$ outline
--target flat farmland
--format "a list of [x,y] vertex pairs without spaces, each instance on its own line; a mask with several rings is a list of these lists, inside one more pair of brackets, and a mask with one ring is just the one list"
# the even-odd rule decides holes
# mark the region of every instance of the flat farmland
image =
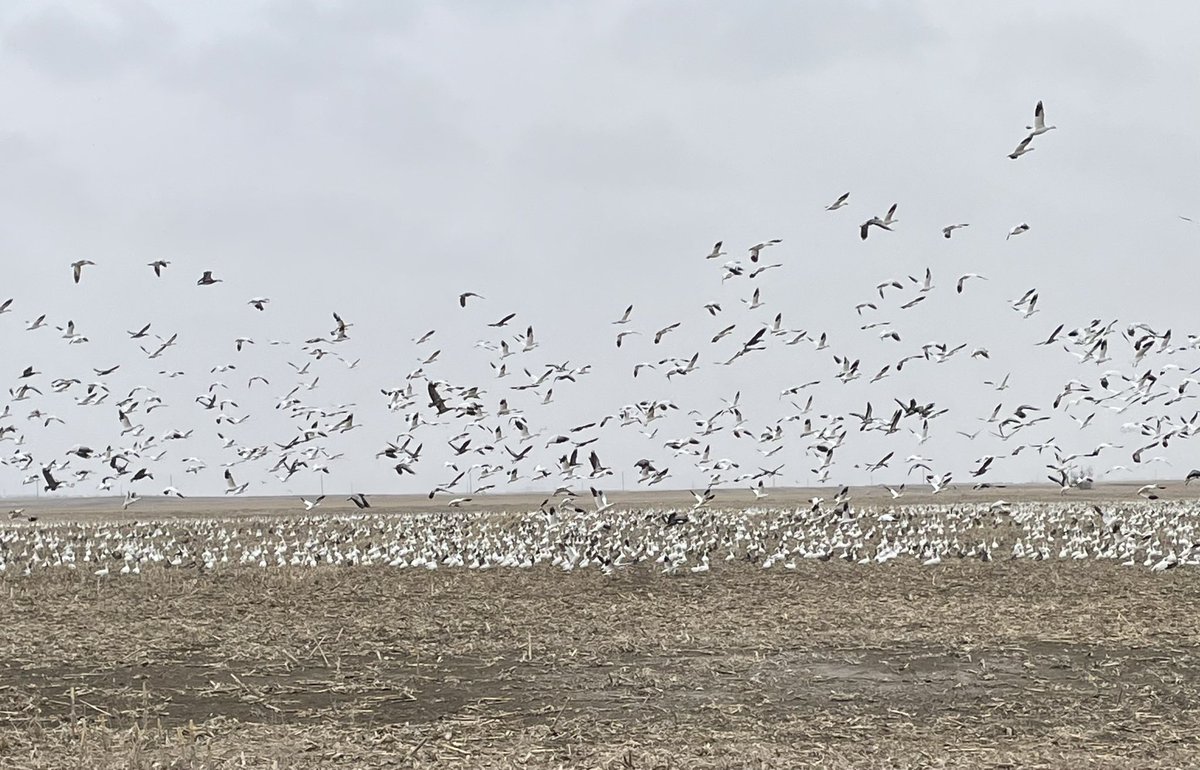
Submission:
[[[432,767],[616,768],[867,767],[1181,767],[1193,762],[1200,739],[1199,572],[1189,563],[1160,571],[1110,558],[1010,558],[1010,539],[1031,536],[1017,525],[975,520],[999,545],[992,559],[945,552],[935,565],[908,554],[879,563],[841,557],[788,558],[765,570],[763,557],[711,548],[712,564],[667,570],[654,558],[609,570],[544,561],[528,568],[394,567],[380,564],[291,566],[147,560],[136,574],[98,573],[101,559],[21,573],[12,557],[0,583],[0,768]],[[43,510],[39,521],[6,531],[11,558],[15,543],[80,524],[131,533],[134,510],[105,517],[103,501]],[[215,521],[243,518],[241,531],[290,527],[285,502],[244,500],[210,512]],[[170,516],[148,506],[156,528],[200,531],[183,509]],[[323,536],[355,548],[373,538],[345,524]],[[863,513],[864,539],[903,508]],[[717,528],[723,513],[667,530]],[[780,517],[761,529],[817,526]],[[402,520],[422,514],[380,506],[380,515]],[[1076,499],[1062,521],[1080,520],[1083,504]],[[487,517],[480,513],[447,512],[434,517]],[[494,515],[517,533],[512,514]],[[932,528],[955,527],[949,513]],[[646,501],[666,510],[675,499]],[[821,524],[843,534],[846,524]]]

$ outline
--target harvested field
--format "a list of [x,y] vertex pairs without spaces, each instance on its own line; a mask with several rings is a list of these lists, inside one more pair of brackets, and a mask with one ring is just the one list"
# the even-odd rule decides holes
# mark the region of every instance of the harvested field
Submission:
[[1194,604],[1200,573],[1189,567],[1158,573],[1105,561],[952,560],[931,568],[910,559],[869,565],[804,559],[793,569],[765,570],[743,562],[715,563],[709,573],[664,575],[650,564],[616,571],[536,569],[230,568],[213,571],[147,566],[141,574],[101,579],[82,569],[0,578],[0,768],[421,767],[623,768],[858,767],[1181,767],[1193,761],[1200,738],[1200,612]]

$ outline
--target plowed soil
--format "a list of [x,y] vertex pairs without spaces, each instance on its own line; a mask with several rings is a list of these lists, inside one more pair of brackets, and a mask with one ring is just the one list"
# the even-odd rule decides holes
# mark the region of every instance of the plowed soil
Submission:
[[721,562],[708,573],[669,575],[645,566],[606,576],[597,571],[340,568],[194,571],[148,568],[142,575],[105,578],[64,570],[0,579],[0,768],[449,767],[576,768],[1013,767],[1184,767],[1200,763],[1200,572],[1185,567],[1162,573],[1090,561],[858,565],[836,561],[805,561],[792,570]]

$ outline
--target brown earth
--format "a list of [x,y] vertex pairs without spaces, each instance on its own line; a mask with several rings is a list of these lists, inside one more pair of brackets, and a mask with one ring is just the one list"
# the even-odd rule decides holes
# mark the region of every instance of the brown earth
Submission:
[[1199,572],[1185,568],[1158,574],[1094,561],[1038,563],[955,561],[931,569],[911,562],[865,566],[805,561],[794,571],[720,563],[710,573],[667,576],[647,567],[605,576],[597,571],[423,570],[348,568],[195,571],[150,569],[139,576],[105,579],[63,570],[0,580],[0,768],[448,767],[579,768],[1005,767],[1184,767],[1200,762]]
[[[38,516],[43,523],[65,520],[147,520],[195,517],[253,516],[305,512],[298,497],[235,497],[184,498],[145,497],[123,512],[120,498],[76,498],[66,497],[11,499],[5,501],[6,509],[22,508],[25,515]],[[955,485],[934,496],[927,485],[913,486],[897,502],[883,486],[852,487],[850,493],[854,505],[892,505],[977,503],[988,504],[1001,499],[1011,502],[1088,502],[1138,501],[1137,490],[1146,483],[1159,483],[1163,488],[1155,491],[1162,500],[1200,500],[1200,484],[1187,485],[1178,481],[1128,481],[1098,485],[1090,490],[1070,490],[1064,495],[1057,486],[1045,484],[1012,484],[976,490],[967,485]],[[761,507],[774,509],[808,505],[811,498],[833,499],[840,487],[768,487],[769,497],[759,502],[746,488],[717,489],[715,506],[723,508]],[[640,488],[619,492],[595,482],[604,489],[610,501],[619,507],[690,507],[695,500],[687,490],[649,490]],[[536,509],[553,491],[535,493],[460,495],[471,499],[457,509],[467,511],[522,512]],[[373,513],[401,513],[454,510],[447,506],[451,496],[439,494],[433,501],[425,495],[369,495]],[[316,511],[316,515],[358,513],[358,509],[341,494],[331,493]],[[586,485],[575,491],[582,507],[590,507],[590,493]]]

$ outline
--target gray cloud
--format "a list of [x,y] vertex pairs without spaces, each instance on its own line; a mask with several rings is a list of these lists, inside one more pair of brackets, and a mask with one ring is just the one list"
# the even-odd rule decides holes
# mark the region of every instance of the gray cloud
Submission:
[[64,82],[91,83],[110,81],[137,68],[153,67],[157,57],[169,47],[174,33],[172,25],[150,5],[139,0],[117,0],[98,4],[87,10],[82,6],[47,5],[21,17],[8,25],[3,37],[5,49],[47,76]]

